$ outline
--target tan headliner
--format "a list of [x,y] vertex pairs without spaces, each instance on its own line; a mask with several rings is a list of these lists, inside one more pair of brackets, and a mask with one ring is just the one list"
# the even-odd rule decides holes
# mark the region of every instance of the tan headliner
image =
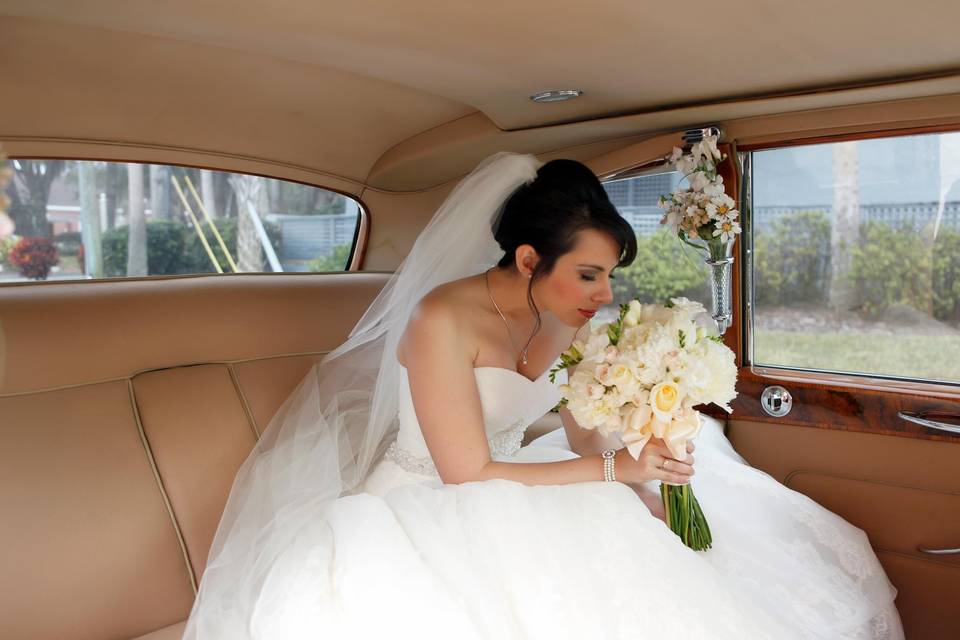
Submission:
[[[504,148],[543,154],[575,146],[627,144],[652,133],[710,122],[848,104],[960,92],[960,54],[953,31],[960,9],[954,0],[928,0],[921,4],[810,1],[796,6],[745,0],[726,2],[719,16],[716,4],[698,0],[682,6],[602,0],[593,3],[528,0],[522,3],[456,5],[432,1],[334,3],[276,0],[269,5],[218,0],[172,0],[162,3],[133,3],[120,0],[0,0],[0,71],[7,99],[0,106],[0,140],[88,140],[176,149],[278,163],[303,172],[334,176],[352,193],[363,186],[400,191],[428,188],[462,174],[487,153]],[[570,103],[539,106],[526,99],[532,91],[571,86],[585,89],[585,97]],[[810,93],[806,90],[932,72],[942,78],[827,93]],[[779,92],[795,95],[755,99],[757,95]],[[707,15],[715,23],[709,29],[697,26]]]

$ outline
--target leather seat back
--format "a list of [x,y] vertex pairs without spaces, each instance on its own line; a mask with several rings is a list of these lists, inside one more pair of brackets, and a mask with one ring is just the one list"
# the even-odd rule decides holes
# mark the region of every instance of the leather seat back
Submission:
[[277,408],[312,365],[344,339],[389,276],[367,273],[318,275],[246,275],[135,281],[52,283],[0,288],[0,438],[0,566],[4,567],[0,596],[0,637],[97,639],[134,637],[181,621],[188,615],[234,475]]

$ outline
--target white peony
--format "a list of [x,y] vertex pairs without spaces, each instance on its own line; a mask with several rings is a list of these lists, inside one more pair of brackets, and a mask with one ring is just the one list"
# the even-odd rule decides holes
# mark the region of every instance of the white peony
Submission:
[[581,352],[583,355],[583,362],[592,363],[598,363],[604,361],[606,354],[606,350],[610,343],[605,327],[601,330],[592,332],[584,346]]

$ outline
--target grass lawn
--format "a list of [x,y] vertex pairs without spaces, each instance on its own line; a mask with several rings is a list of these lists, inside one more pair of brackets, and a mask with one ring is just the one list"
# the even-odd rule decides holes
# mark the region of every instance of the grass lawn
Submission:
[[857,373],[876,374],[954,382],[960,382],[960,335],[933,336],[921,335],[905,335],[895,336],[873,333],[837,333],[833,332],[811,333],[757,330],[754,334],[754,360],[757,365],[783,366],[823,369]]

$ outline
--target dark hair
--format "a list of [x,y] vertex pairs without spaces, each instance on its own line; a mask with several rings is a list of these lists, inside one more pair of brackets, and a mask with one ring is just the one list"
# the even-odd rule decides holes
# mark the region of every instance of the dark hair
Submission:
[[635,232],[610,201],[606,192],[596,175],[582,163],[572,160],[561,159],[548,162],[538,170],[536,179],[515,191],[507,201],[492,233],[505,254],[498,264],[500,268],[513,264],[515,249],[524,244],[532,245],[540,257],[532,277],[549,274],[560,257],[573,249],[578,231],[593,229],[607,233],[617,242],[620,248],[619,267],[629,265],[636,258],[637,248]]
[[[559,258],[574,249],[577,233],[583,230],[592,229],[608,233],[620,246],[619,267],[629,265],[636,257],[637,245],[635,232],[610,201],[608,195],[597,177],[588,167],[574,160],[558,159],[544,164],[538,171],[535,180],[521,187],[510,196],[493,228],[493,235],[505,254],[496,266],[507,267],[514,263],[516,249],[523,244],[530,244],[541,258],[533,271],[528,289],[528,303],[539,318],[539,312],[533,299],[531,289],[533,282],[551,272]],[[539,329],[539,321],[534,331]]]

